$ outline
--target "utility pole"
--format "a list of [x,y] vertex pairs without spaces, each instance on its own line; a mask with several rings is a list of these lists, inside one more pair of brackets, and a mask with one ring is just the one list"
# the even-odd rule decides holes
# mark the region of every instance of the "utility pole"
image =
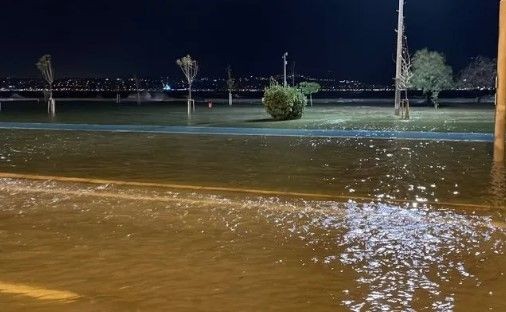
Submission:
[[116,82],[117,87],[116,102],[118,105],[121,102],[120,89],[119,81],[121,81],[117,79]]
[[404,6],[405,0],[399,0],[398,20],[397,37],[397,48],[396,67],[395,90],[395,114],[396,116],[400,115],[400,111],[401,93],[400,83],[402,72],[402,57],[403,49],[404,27]]
[[497,89],[496,112],[495,131],[494,154],[494,162],[504,162],[505,158],[505,142],[506,120],[506,0],[501,0],[500,3],[499,32],[498,57],[497,80]]
[[136,98],[137,105],[140,105],[141,101],[140,96],[139,85],[139,81],[137,76],[135,76],[135,82],[137,95]]
[[295,68],[296,64],[295,60],[292,64],[292,87],[295,87]]
[[284,72],[284,87],[286,87],[288,86],[287,79],[287,67],[288,63],[287,60],[288,54],[286,51],[283,56]]

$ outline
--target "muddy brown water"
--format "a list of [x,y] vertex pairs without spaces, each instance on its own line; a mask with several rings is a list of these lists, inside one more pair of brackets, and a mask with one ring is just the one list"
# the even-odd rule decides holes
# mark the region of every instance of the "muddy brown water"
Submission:
[[[194,136],[22,131],[0,131],[0,172],[34,175],[87,178],[133,182],[188,185],[227,188],[229,192],[172,189],[160,186],[53,181],[12,178],[0,178],[0,307],[5,311],[487,311],[506,311],[506,291],[504,242],[506,237],[504,210],[506,200],[504,168],[492,165],[489,144],[479,143],[372,140]],[[43,290],[66,291],[78,295],[72,300],[43,299]],[[335,200],[285,196],[287,191],[336,196]],[[41,291],[13,291],[9,285],[26,285]],[[236,189],[267,190],[273,194],[259,196]]]

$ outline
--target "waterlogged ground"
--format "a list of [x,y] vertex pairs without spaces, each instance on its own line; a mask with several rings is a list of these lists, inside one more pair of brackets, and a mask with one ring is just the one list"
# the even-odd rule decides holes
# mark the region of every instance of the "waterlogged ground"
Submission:
[[176,102],[145,103],[138,105],[130,103],[116,104],[105,102],[58,102],[57,107],[57,116],[49,119],[43,103],[3,103],[3,109],[0,115],[0,122],[39,122],[70,123],[138,125],[187,125],[209,127],[284,128],[326,129],[354,129],[412,131],[471,132],[481,132],[492,133],[494,129],[494,105],[485,103],[472,105],[455,103],[444,103],[439,110],[425,106],[414,106],[411,113],[412,119],[408,121],[393,117],[392,105],[383,102],[365,101],[352,101],[348,103],[341,101],[330,101],[325,104],[319,104],[307,108],[302,120],[283,122],[273,122],[259,101],[242,102],[232,107],[222,103],[215,103],[212,109],[207,108],[207,103],[199,103],[196,111],[190,119],[187,118],[186,103]]
[[504,171],[492,166],[492,145],[487,143],[354,139],[337,139],[168,135],[47,131],[0,130],[0,171],[27,174],[136,181],[269,190],[281,192],[299,192],[343,196],[365,197],[382,200],[405,200],[422,203],[427,202],[461,202],[469,204],[494,204],[506,206],[505,197],[501,191],[504,186]]
[[423,206],[416,207],[376,204],[324,202],[251,197],[228,197],[191,193],[178,193],[160,189],[29,181],[2,179],[0,183],[0,242],[0,283],[19,283],[47,289],[70,291],[77,296],[71,300],[45,300],[24,295],[0,294],[0,301],[4,311],[323,311],[500,311],[505,309],[504,245],[505,233],[504,224],[491,216]]
[[[491,144],[458,142],[242,137],[226,137],[1,130],[0,136],[0,197],[0,306],[6,311],[370,311],[506,311],[505,247],[506,231],[506,172],[504,167],[491,164]],[[54,176],[50,179],[7,178],[8,174]],[[62,177],[91,178],[110,181],[65,181]],[[302,199],[292,195],[298,192],[307,193]],[[255,195],[255,191],[265,191],[264,195]]]

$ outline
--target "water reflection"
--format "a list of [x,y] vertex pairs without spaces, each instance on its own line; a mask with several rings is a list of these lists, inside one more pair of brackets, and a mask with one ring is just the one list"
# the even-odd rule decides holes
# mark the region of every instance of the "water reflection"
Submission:
[[494,162],[492,166],[491,174],[491,178],[490,193],[493,206],[500,207],[504,205],[504,199],[506,192],[506,166],[502,163],[498,162]]
[[[493,225],[490,217],[475,216],[455,213],[449,210],[439,210],[427,207],[414,208],[379,204],[371,204],[361,205],[351,202],[346,204],[344,210],[339,205],[327,204],[336,209],[326,209],[324,214],[307,222],[296,223],[292,221],[301,219],[301,212],[294,212],[291,216],[273,217],[276,224],[288,221],[287,230],[297,236],[309,246],[322,244],[321,239],[325,237],[327,247],[324,254],[315,254],[316,260],[329,266],[342,264],[353,269],[356,273],[355,286],[349,285],[343,291],[343,304],[352,311],[454,311],[456,297],[454,288],[465,283],[469,288],[479,288],[481,284],[480,278],[470,271],[476,272],[475,263],[483,261],[491,254],[504,254],[504,232]],[[502,276],[502,269],[495,267],[495,273]],[[486,293],[486,290],[468,290],[469,292]],[[323,235],[314,235],[323,230]]]
[[490,244],[495,247],[487,252],[495,252],[498,245],[502,248],[502,241],[489,241],[494,230],[485,220],[475,219],[449,212],[431,210],[427,208],[404,208],[381,205],[357,207],[349,204],[346,225],[348,229],[341,244],[347,248],[340,256],[340,262],[351,266],[359,273],[360,277],[357,282],[367,288],[369,292],[366,298],[352,298],[344,303],[354,311],[369,310],[392,310],[415,311],[415,298],[428,295],[433,306],[422,307],[436,311],[446,311],[453,310],[455,298],[451,292],[445,291],[442,285],[456,274],[460,274],[464,278],[473,278],[464,264],[467,258],[480,254],[483,246]]

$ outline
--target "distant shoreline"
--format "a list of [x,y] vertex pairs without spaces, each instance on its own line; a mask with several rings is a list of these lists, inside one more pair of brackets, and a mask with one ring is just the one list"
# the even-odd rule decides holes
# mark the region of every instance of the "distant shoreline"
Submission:
[[[394,98],[358,98],[324,98],[314,99],[315,104],[374,104],[394,104]],[[492,97],[482,97],[479,101],[475,98],[451,97],[453,98],[441,98],[439,102],[449,104],[477,104],[494,105],[496,100]],[[115,103],[117,98],[76,97],[63,97],[61,98],[55,97],[56,102],[92,102]],[[140,103],[159,103],[184,102],[185,98],[141,98]],[[18,97],[12,98],[0,98],[0,103],[27,102],[43,102],[43,98],[22,98]],[[228,102],[228,98],[197,98],[195,102],[202,103],[207,103],[209,102],[222,104]],[[234,104],[261,104],[261,98],[252,98],[246,98],[234,99]],[[412,105],[422,105],[427,103],[424,98],[414,97],[410,100]],[[120,103],[137,103],[137,98],[121,98]]]
[[[124,91],[118,91],[112,90],[106,91],[98,90],[86,91],[54,90],[54,97],[57,99],[73,99],[94,100],[98,101],[107,100],[115,100],[119,94],[122,101],[137,100],[137,92],[132,90]],[[314,95],[314,100],[369,99],[380,99],[389,100],[393,99],[395,94],[394,90],[387,89],[385,90],[340,90],[322,91]],[[143,101],[173,101],[184,100],[187,96],[187,91],[183,90],[161,91],[157,91],[139,90],[139,95]],[[471,99],[484,98],[493,99],[495,96],[495,90],[447,90],[440,93],[440,98],[447,99]],[[10,91],[4,90],[0,92],[0,99],[5,101],[8,99],[41,99],[45,96],[43,91],[24,90]],[[194,95],[197,100],[207,100],[228,99],[228,91],[224,90],[195,90]],[[261,99],[264,93],[262,90],[250,91],[239,90],[232,93],[235,101],[257,99]],[[409,97],[414,99],[425,98],[421,91],[409,91]]]

